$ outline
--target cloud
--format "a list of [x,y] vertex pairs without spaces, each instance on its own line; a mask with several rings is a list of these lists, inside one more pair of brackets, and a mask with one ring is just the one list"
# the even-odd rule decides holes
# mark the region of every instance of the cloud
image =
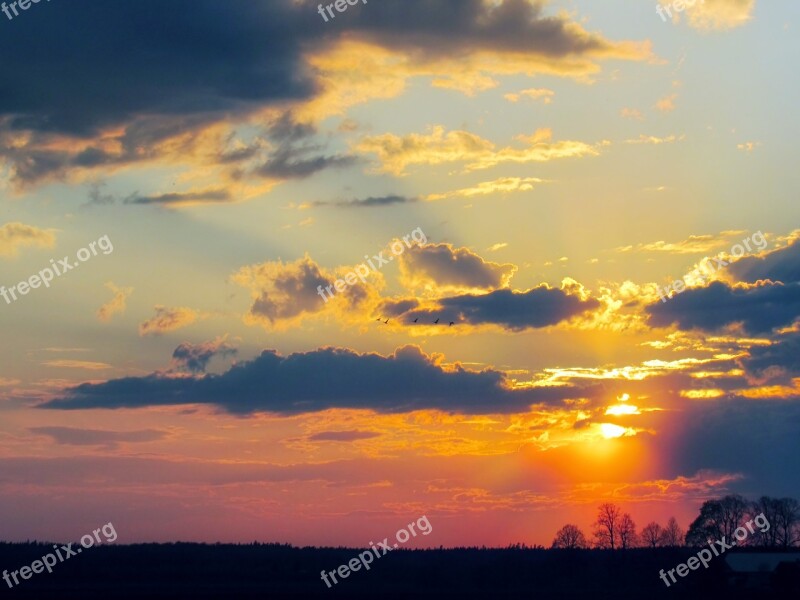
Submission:
[[656,109],[662,112],[669,112],[673,111],[676,107],[675,102],[678,96],[677,94],[671,94],[659,100],[658,101],[655,106]]
[[[217,0],[174,0],[166,6],[153,0],[143,0],[136,6],[104,2],[85,12],[54,4],[24,27],[9,29],[0,41],[0,52],[8,55],[31,39],[47,39],[62,51],[57,55],[29,54],[24,71],[9,63],[0,65],[0,76],[14,95],[0,100],[0,159],[9,167],[13,182],[20,188],[47,181],[75,179],[103,168],[106,173],[135,164],[170,164],[194,167],[210,180],[251,176],[280,180],[306,177],[323,169],[350,166],[356,159],[347,155],[316,152],[316,146],[289,142],[268,147],[258,139],[230,142],[238,123],[248,130],[251,124],[291,110],[301,117],[315,122],[359,103],[400,95],[409,77],[430,77],[433,85],[470,93],[496,85],[492,76],[545,74],[587,80],[600,69],[599,60],[646,60],[652,57],[650,42],[612,41],[586,30],[566,14],[546,15],[544,1],[506,0],[491,4],[478,0],[407,0],[402,20],[391,6],[373,6],[323,31],[313,17],[317,4],[310,0],[258,3],[231,3],[222,14]],[[211,174],[212,167],[250,161],[254,165]],[[96,81],[105,81],[102,95],[94,90]],[[132,33],[131,22],[150,33]],[[96,202],[107,203],[108,197],[97,193]],[[52,94],[40,93],[44,82]],[[218,49],[209,60],[208,47]]]
[[135,443],[157,441],[166,438],[166,432],[152,429],[139,430],[123,432],[103,430],[87,429],[55,426],[49,427],[33,427],[28,430],[34,434],[50,436],[57,444],[88,446],[102,446],[112,449],[117,447],[120,442]]
[[793,232],[788,246],[755,256],[747,256],[740,259],[729,266],[728,270],[737,280],[754,283],[763,279],[785,283],[800,282],[800,230]]
[[456,325],[465,324],[477,326],[484,325],[497,325],[509,330],[514,331],[552,326],[587,312],[600,308],[601,304],[598,300],[587,296],[572,285],[565,283],[560,290],[543,285],[524,292],[505,289],[497,290],[481,295],[469,294],[438,299],[434,308],[418,309],[407,312],[404,316],[404,321],[408,323],[417,318],[428,320],[434,317],[440,317],[445,321],[454,321]]
[[746,334],[766,334],[778,328],[791,325],[800,315],[800,283],[783,284],[765,281],[754,284],[738,284],[730,286],[717,280],[702,288],[692,288],[674,296],[666,302],[657,301],[646,307],[649,325],[656,327],[667,327],[673,324],[684,331],[694,329],[710,332],[718,332],[737,325]]
[[776,338],[769,346],[756,346],[750,349],[748,357],[741,359],[741,363],[751,378],[758,384],[790,384],[796,377],[800,376],[800,333],[795,331]]
[[0,226],[0,256],[12,257],[18,255],[20,248],[32,246],[46,248],[51,248],[55,245],[56,237],[53,230],[45,230],[18,222],[10,222]]
[[406,204],[416,202],[417,198],[397,195],[385,195],[387,196],[370,197],[345,201],[330,202],[328,201],[317,201],[310,204],[304,204],[299,208],[307,208],[310,206],[333,206],[343,208],[363,208],[382,207],[400,204]]
[[239,363],[222,375],[207,375],[198,378],[172,377],[157,373],[142,377],[128,377],[100,383],[87,383],[65,390],[62,395],[39,406],[52,409],[129,408],[167,405],[210,404],[236,414],[268,413],[295,414],[321,411],[333,408],[360,408],[385,413],[400,413],[423,409],[469,414],[521,412],[538,403],[556,403],[583,393],[570,386],[531,388],[515,388],[503,372],[488,369],[478,372],[468,371],[458,364],[448,368],[440,364],[441,358],[427,355],[415,346],[404,346],[391,355],[363,354],[340,348],[326,348],[283,356],[274,351],[266,351],[252,361]]
[[647,136],[642,134],[637,138],[624,140],[624,143],[629,144],[645,144],[658,145],[666,143],[673,143],[685,139],[685,135],[680,136],[672,135],[662,138],[654,136]]
[[112,366],[106,363],[98,362],[74,360],[52,360],[42,363],[45,366],[60,368],[66,368],[90,370],[104,370],[113,368]]
[[176,192],[145,196],[133,196],[124,200],[125,204],[153,205],[172,206],[193,206],[197,205],[227,203],[233,201],[229,191],[224,189],[209,189],[186,192]]
[[620,116],[624,118],[628,118],[638,120],[643,120],[644,117],[641,111],[637,109],[633,109],[625,107],[620,110]]
[[762,146],[762,142],[754,142],[751,141],[743,143],[737,144],[737,149],[748,152],[748,153],[752,152],[759,147]]
[[318,433],[311,435],[307,438],[310,441],[324,441],[349,442],[380,437],[380,433],[376,432],[353,430],[346,431],[327,431]]
[[145,336],[152,335],[156,336],[185,327],[193,323],[201,316],[199,312],[191,308],[181,307],[170,308],[160,305],[155,306],[156,316],[144,322],[139,325],[139,336]]
[[475,186],[438,194],[431,194],[425,197],[426,201],[433,201],[445,199],[453,197],[470,197],[482,195],[499,194],[532,190],[536,184],[546,183],[547,180],[531,177],[524,178],[514,177],[504,177],[492,181],[482,182]]
[[223,338],[219,338],[213,341],[208,341],[198,344],[194,344],[187,342],[180,344],[174,351],[172,357],[174,363],[180,368],[194,374],[204,373],[210,360],[216,356],[222,357],[233,356],[237,355],[237,349],[230,345]]
[[110,321],[114,314],[124,314],[126,307],[126,299],[133,293],[134,288],[130,287],[126,288],[119,288],[112,282],[107,282],[105,285],[114,295],[112,299],[97,310],[96,315],[99,320],[105,322]]
[[531,88],[519,91],[518,93],[509,93],[504,95],[504,98],[509,101],[515,103],[524,98],[528,98],[534,100],[539,100],[544,104],[551,104],[556,93],[552,90],[544,88]]
[[[724,232],[719,235],[704,234],[702,235],[691,235],[686,239],[675,242],[667,242],[663,240],[647,243],[640,243],[635,246],[631,245],[619,247],[615,249],[618,252],[655,252],[681,255],[682,254],[693,254],[708,253],[715,249],[725,246],[729,241],[729,236]],[[729,232],[732,233],[741,233],[739,232]]]
[[233,282],[251,290],[253,299],[248,318],[251,323],[260,323],[274,325],[280,321],[290,320],[307,313],[316,313],[324,308],[325,302],[317,290],[332,284],[335,278],[325,273],[309,256],[305,256],[291,263],[283,263],[281,260],[243,267],[231,277]]
[[467,248],[456,248],[450,244],[443,243],[411,247],[399,258],[401,272],[404,284],[407,288],[428,287],[464,289],[490,289],[506,287],[518,268],[512,264],[501,264],[487,261]]
[[466,162],[466,171],[485,169],[504,163],[548,162],[554,159],[600,155],[597,146],[578,141],[551,141],[552,133],[548,129],[539,130],[532,136],[516,136],[528,146],[524,148],[505,147],[496,151],[494,143],[466,131],[458,130],[445,133],[443,126],[435,126],[429,134],[410,134],[401,137],[390,133],[363,138],[355,147],[359,152],[376,154],[380,163],[379,171],[402,176],[408,166],[420,164],[433,165],[455,162]]
[[690,4],[686,3],[686,13],[688,24],[695,29],[704,30],[728,30],[744,25],[751,19],[755,4],[755,0],[703,0]]

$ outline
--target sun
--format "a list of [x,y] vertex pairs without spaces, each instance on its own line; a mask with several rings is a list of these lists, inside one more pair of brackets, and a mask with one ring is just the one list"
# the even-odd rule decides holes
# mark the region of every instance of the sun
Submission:
[[614,424],[606,423],[600,424],[600,429],[603,436],[607,439],[619,438],[627,432],[626,428]]

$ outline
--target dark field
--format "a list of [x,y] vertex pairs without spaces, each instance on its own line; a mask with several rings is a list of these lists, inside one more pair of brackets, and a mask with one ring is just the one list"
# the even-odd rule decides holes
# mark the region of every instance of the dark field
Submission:
[[[25,599],[176,598],[391,598],[552,598],[631,599],[796,598],[800,587],[797,569],[780,571],[771,577],[766,589],[745,589],[732,585],[723,557],[714,559],[707,571],[697,570],[668,589],[658,577],[660,569],[669,569],[686,560],[696,552],[689,549],[637,549],[615,552],[599,550],[488,549],[398,550],[374,562],[368,572],[361,568],[329,590],[319,576],[322,570],[331,571],[353,558],[360,550],[343,548],[298,548],[274,544],[241,545],[149,544],[141,545],[96,547],[55,566],[53,573],[36,574],[12,589],[2,582],[3,597]],[[0,569],[16,570],[37,560],[53,548],[51,544],[0,544]]]

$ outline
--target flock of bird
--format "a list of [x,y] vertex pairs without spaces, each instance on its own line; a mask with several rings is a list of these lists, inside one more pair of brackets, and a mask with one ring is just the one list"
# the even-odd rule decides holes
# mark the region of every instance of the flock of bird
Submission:
[[[440,317],[433,322],[433,324],[439,324],[440,320]],[[387,318],[383,323],[388,324],[391,318]],[[448,326],[453,326],[456,322],[450,321]],[[419,319],[419,317],[418,317],[414,319],[413,323],[417,323]],[[382,321],[384,317],[380,317],[375,320],[379,321]]]

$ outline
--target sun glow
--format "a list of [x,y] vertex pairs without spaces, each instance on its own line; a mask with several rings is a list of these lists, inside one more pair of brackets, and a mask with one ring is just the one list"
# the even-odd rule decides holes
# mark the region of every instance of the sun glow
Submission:
[[625,434],[627,430],[623,427],[614,424],[606,423],[600,424],[600,429],[603,436],[607,439],[619,438]]

